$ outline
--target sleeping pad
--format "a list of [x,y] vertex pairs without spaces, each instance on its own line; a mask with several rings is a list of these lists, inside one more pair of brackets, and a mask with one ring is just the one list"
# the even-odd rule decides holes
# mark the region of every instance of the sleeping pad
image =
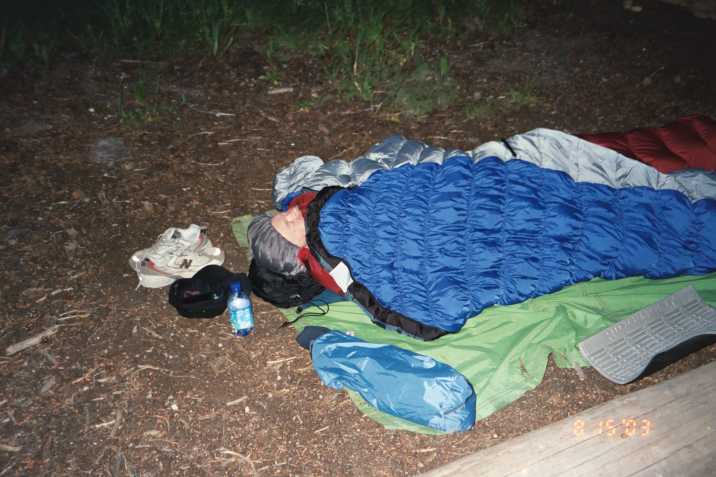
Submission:
[[477,161],[467,155],[457,155],[439,164],[430,162],[377,171],[358,187],[325,187],[311,203],[307,220],[307,239],[311,250],[329,270],[347,266],[350,276],[345,289],[379,325],[427,340],[458,331],[468,318],[493,305],[509,305],[556,291],[568,285],[596,278],[615,279],[632,276],[662,278],[680,275],[700,275],[716,269],[716,202],[711,198],[694,199],[677,190],[640,186],[617,186],[576,180],[569,174],[515,158],[505,161],[495,157],[484,157]]

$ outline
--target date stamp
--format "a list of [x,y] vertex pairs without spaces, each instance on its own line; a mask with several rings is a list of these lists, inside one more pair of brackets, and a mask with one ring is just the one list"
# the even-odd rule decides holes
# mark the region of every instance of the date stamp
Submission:
[[653,430],[653,423],[650,419],[642,418],[627,417],[623,418],[614,417],[593,421],[582,419],[576,419],[573,424],[573,432],[576,437],[587,437],[597,435],[602,435],[611,438],[646,438]]

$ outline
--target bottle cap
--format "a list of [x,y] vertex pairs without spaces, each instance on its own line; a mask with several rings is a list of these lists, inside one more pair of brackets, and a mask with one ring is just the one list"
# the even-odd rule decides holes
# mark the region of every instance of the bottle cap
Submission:
[[229,287],[231,292],[238,294],[241,293],[241,282],[237,280],[238,281],[235,281],[231,282]]

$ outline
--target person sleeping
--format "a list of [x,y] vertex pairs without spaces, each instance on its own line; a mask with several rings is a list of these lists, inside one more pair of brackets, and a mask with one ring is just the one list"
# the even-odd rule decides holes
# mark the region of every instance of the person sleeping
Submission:
[[[550,147],[554,152],[585,163],[579,169],[600,168],[602,176],[585,180],[575,172],[547,168],[520,151],[510,151],[510,157],[452,152],[441,162],[425,161],[377,170],[362,182],[348,187],[332,186],[295,195],[283,213],[258,215],[249,226],[248,235],[253,255],[252,266],[289,279],[308,278],[318,291],[325,288],[358,302],[376,324],[428,341],[460,330],[465,321],[490,306],[515,304],[593,278],[614,279],[640,275],[654,279],[682,275],[698,275],[716,270],[716,197],[713,177],[707,175],[691,178],[688,186],[674,186],[664,174],[610,151],[590,150],[577,138],[549,137],[577,148]],[[596,165],[593,154],[602,155]]]

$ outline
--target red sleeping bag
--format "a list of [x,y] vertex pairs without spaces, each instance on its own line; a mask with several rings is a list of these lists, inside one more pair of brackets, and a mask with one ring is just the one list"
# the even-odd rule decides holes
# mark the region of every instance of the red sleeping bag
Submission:
[[712,171],[716,171],[716,121],[707,116],[701,115],[694,115],[679,119],[662,127],[654,128],[641,128],[622,133],[616,133],[578,134],[580,138],[616,151],[628,157],[636,159],[653,167],[661,172],[668,173],[686,169],[700,169]]

